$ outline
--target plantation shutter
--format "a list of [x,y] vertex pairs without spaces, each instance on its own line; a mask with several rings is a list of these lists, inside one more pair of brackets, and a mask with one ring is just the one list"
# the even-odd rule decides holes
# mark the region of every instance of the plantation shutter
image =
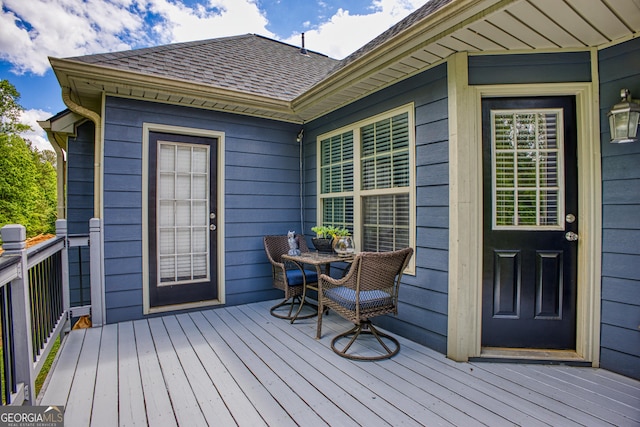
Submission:
[[495,229],[516,228],[521,229],[552,228],[562,228],[563,213],[562,186],[561,180],[563,175],[562,167],[564,163],[562,134],[557,131],[562,128],[562,110],[510,111],[492,111],[492,159],[492,172],[494,183],[493,223]]
[[[326,139],[321,141],[321,190],[322,194],[341,193],[352,193],[354,186],[354,141],[353,130]],[[353,196],[335,196],[324,197],[322,207],[322,224],[326,226],[334,226],[348,229],[353,233],[354,221],[354,215]]]
[[[361,163],[362,177],[363,203],[363,251],[391,251],[409,246],[409,219],[410,205],[408,189],[410,184],[409,155],[409,137],[408,114],[405,113],[370,124],[361,128]],[[382,189],[405,189],[395,194],[368,194],[368,190],[374,192]]]

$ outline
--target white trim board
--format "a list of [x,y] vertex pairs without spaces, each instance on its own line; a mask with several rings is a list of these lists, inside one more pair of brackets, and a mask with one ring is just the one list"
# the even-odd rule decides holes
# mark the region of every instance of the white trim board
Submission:
[[599,366],[600,331],[601,219],[601,166],[598,91],[597,83],[579,83],[467,86],[467,58],[465,54],[452,56],[449,61],[450,212],[449,291],[447,356],[453,360],[464,361],[481,355],[482,275],[482,219],[483,211],[482,188],[482,128],[481,101],[483,97],[536,96],[575,96],[578,140],[578,167],[579,203],[578,280],[576,354],[594,366]]

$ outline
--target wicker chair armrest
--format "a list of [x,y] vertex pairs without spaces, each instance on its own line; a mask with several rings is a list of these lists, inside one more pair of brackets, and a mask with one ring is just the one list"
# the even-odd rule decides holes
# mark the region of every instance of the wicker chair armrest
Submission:
[[341,286],[341,282],[345,279],[344,278],[340,279],[337,279],[332,277],[325,274],[321,274],[319,278],[319,282],[326,282],[331,285],[336,286]]
[[321,274],[318,281],[319,290],[322,290],[323,284],[325,289],[337,287],[342,286],[354,289],[356,288],[356,277],[358,266],[358,257],[357,257],[350,266],[348,271],[346,275],[341,278],[334,278],[325,274]]
[[323,295],[326,290],[334,288],[341,286],[344,279],[337,279],[332,277],[325,274],[320,274],[318,281],[318,292]]

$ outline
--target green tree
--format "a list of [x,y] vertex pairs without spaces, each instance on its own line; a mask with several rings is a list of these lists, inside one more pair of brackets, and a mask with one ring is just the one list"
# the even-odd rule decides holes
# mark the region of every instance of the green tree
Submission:
[[37,170],[33,161],[33,156],[28,146],[20,136],[13,134],[0,133],[0,225],[11,223],[18,223],[23,225],[29,230],[31,229],[30,218],[32,213],[35,209],[35,201],[38,196],[38,192],[36,178]]
[[0,80],[0,133],[5,134],[16,134],[30,129],[30,126],[24,124],[19,121],[20,115],[24,109],[19,103],[20,94],[14,86],[7,80],[5,79]]
[[31,128],[19,122],[20,113],[24,110],[18,102],[20,94],[11,83],[4,79],[0,83],[0,227],[12,223],[18,223],[26,226],[28,237],[55,231],[56,209],[56,173],[54,165],[55,153],[48,151],[40,151],[18,134]]

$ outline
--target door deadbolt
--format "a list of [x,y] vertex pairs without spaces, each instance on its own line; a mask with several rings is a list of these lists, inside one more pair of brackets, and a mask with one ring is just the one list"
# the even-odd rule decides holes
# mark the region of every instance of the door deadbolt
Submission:
[[216,217],[215,213],[211,212],[210,215],[210,219],[212,220],[216,218]]
[[567,214],[565,218],[567,223],[574,223],[576,219],[575,215],[571,214]]
[[573,232],[570,231],[565,234],[565,237],[567,241],[577,241],[579,237],[577,233]]

